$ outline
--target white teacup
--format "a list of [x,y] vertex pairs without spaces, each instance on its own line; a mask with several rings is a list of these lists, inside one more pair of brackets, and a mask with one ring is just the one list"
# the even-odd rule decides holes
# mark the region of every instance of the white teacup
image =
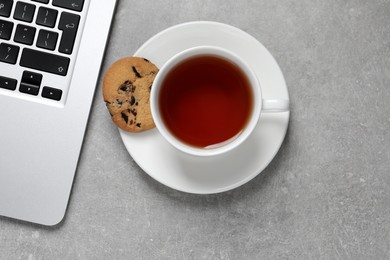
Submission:
[[[225,153],[234,149],[246,140],[255,128],[262,112],[283,112],[289,110],[289,101],[282,99],[262,99],[261,87],[256,75],[252,69],[241,57],[230,51],[219,47],[211,46],[200,46],[185,50],[175,55],[164,64],[158,73],[154,81],[151,92],[150,103],[152,116],[158,130],[165,139],[173,146],[183,152],[191,155],[200,156],[212,156]],[[179,64],[188,59],[204,55],[209,55],[218,57],[231,62],[237,66],[244,74],[247,78],[252,92],[253,101],[252,112],[246,125],[238,135],[214,147],[210,147],[204,148],[192,146],[182,141],[173,135],[162,118],[159,103],[159,97],[162,85],[168,74]]]

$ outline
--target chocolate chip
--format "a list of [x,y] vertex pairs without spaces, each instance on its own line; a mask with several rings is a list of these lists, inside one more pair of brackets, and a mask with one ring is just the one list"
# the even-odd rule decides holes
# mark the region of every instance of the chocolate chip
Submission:
[[118,92],[122,92],[129,93],[127,92],[131,91],[132,86],[134,86],[128,81],[126,81],[122,84],[121,84],[118,90]]
[[136,126],[140,128],[141,128],[141,123],[137,123]]
[[137,116],[137,111],[134,109],[132,109],[131,112],[134,116]]
[[138,102],[136,102],[135,105],[138,106]]
[[128,117],[125,113],[121,112],[121,114],[122,120],[123,118],[127,125],[128,121]]
[[133,106],[134,105],[136,101],[134,96],[131,96],[130,105]]
[[116,99],[116,104],[117,102],[118,106],[122,106],[123,103],[124,102],[118,99]]
[[141,78],[142,78],[142,77],[135,67],[136,66],[132,66],[132,69],[136,76],[136,77]]
[[133,119],[130,120],[130,125],[133,125]]
[[120,85],[118,89],[118,93],[120,93],[128,95],[130,92],[133,93],[135,92],[136,86],[134,86],[131,82],[127,80],[128,81],[126,81],[122,84]]
[[145,57],[144,59],[143,57],[144,61],[145,61],[149,63],[151,62],[147,59]]

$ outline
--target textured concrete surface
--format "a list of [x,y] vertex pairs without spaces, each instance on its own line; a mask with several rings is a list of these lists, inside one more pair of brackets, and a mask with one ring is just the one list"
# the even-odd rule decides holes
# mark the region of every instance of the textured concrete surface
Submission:
[[285,142],[275,159],[263,173],[245,186],[223,194],[204,196],[189,195],[166,188],[150,178],[136,165],[123,146],[117,130],[111,122],[101,97],[101,88],[97,91],[66,219],[55,228],[47,228],[0,217],[0,259],[332,259],[390,259],[390,0],[384,0],[281,0],[277,1],[255,0],[147,0],[141,1],[121,0],[118,6],[110,42],[103,67],[104,71],[116,59],[133,53],[145,40],[169,26],[191,20],[213,20],[231,24],[248,32],[261,41],[273,54],[282,68],[289,88],[292,107],[290,126]]

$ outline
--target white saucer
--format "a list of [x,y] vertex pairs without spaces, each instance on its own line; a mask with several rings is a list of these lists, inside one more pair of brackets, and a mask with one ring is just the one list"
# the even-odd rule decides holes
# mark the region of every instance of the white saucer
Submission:
[[[265,169],[277,153],[284,139],[288,127],[289,117],[289,112],[279,113],[262,114],[258,124],[250,138],[234,151],[217,157],[209,158],[199,158],[183,154],[171,146],[159,133],[156,129],[136,134],[127,133],[120,130],[121,137],[128,151],[137,164],[149,175],[161,183],[174,189],[189,193],[204,194],[218,193],[236,188],[252,179]],[[260,81],[262,88],[263,98],[273,98],[288,99],[288,92],[282,72],[273,57],[263,45],[250,35],[232,26],[214,22],[191,22],[172,27],[159,33],[146,42],[134,55],[148,58],[160,68],[172,55],[188,48],[203,45],[213,45],[228,49],[238,54],[253,67]]]

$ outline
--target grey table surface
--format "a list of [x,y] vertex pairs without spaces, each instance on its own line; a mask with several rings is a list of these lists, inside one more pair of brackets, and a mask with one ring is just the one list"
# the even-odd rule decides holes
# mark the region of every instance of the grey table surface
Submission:
[[159,184],[142,171],[127,153],[116,128],[111,121],[101,97],[102,76],[100,76],[72,194],[65,220],[57,226],[49,228],[0,217],[0,259],[390,259],[390,4],[390,0],[281,0],[277,1],[255,0],[147,0],[143,1],[121,0],[118,5],[103,67],[103,72],[117,59],[130,55],[154,34],[173,25],[193,20],[211,20],[231,24],[251,34],[265,45],[278,61],[288,85],[291,103],[291,118],[287,136],[278,154],[265,171],[246,185],[222,194],[202,196],[181,193]]

